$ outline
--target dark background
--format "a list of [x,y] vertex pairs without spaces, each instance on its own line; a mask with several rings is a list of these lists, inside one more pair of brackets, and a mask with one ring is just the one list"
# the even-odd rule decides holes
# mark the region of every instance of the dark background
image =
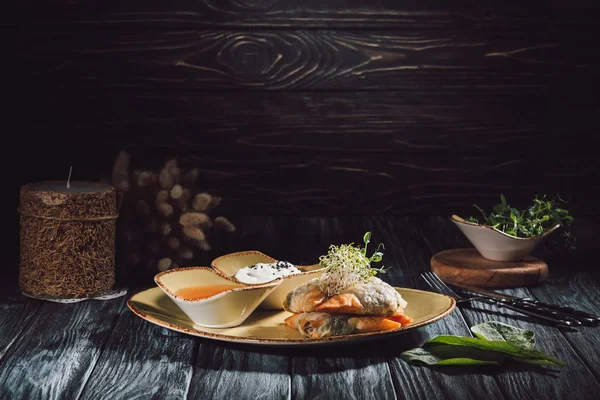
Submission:
[[525,206],[535,194],[561,195],[576,218],[598,218],[598,110],[598,2],[478,1],[361,1],[265,0],[87,1],[57,0],[18,5],[15,20],[2,23],[8,37],[16,36],[15,74],[4,75],[5,85],[15,89],[16,112],[7,116],[13,127],[5,137],[7,160],[15,156],[8,169],[11,235],[9,261],[5,270],[15,272],[18,261],[18,192],[21,184],[50,179],[65,179],[72,164],[74,180],[110,179],[114,159],[122,148],[130,152],[138,168],[159,168],[168,157],[177,156],[184,165],[201,169],[200,184],[207,192],[223,197],[220,213],[230,217],[254,215],[471,215],[474,202],[485,208],[497,203],[501,192],[516,206]]

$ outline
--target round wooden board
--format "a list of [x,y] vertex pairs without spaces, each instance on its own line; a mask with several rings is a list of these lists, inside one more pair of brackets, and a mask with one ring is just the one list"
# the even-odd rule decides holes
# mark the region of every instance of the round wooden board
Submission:
[[442,251],[434,255],[431,260],[431,271],[435,273],[446,283],[461,283],[479,287],[496,288],[510,288],[536,285],[546,280],[548,275],[548,266],[543,260],[527,255],[523,260],[514,262],[502,262],[485,259],[475,248],[462,248]]

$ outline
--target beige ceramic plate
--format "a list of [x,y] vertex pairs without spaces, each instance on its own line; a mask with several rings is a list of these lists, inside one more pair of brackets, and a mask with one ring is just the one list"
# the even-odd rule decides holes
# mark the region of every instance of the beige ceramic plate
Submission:
[[449,315],[454,309],[456,305],[455,300],[447,296],[430,292],[404,288],[395,288],[408,303],[405,314],[415,319],[412,324],[391,331],[359,334],[316,339],[305,338],[297,331],[289,327],[284,323],[284,319],[291,314],[285,311],[267,311],[257,310],[251,314],[245,322],[237,327],[227,328],[207,328],[195,325],[161,289],[156,287],[135,294],[127,302],[128,307],[138,316],[150,322],[169,329],[196,336],[231,342],[246,343],[265,345],[307,345],[344,342],[375,338],[379,338],[385,335],[405,333],[439,320]]

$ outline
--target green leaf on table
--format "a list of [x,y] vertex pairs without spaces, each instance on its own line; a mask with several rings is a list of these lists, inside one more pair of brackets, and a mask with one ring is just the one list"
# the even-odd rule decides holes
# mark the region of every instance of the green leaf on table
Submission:
[[506,354],[523,359],[538,360],[544,360],[548,362],[547,364],[554,364],[559,366],[566,365],[559,360],[540,351],[524,349],[518,346],[506,341],[489,340],[477,338],[446,335],[442,335],[429,340],[425,343],[424,347],[427,348],[431,346],[442,345],[449,345],[456,346],[460,348],[472,348],[489,351],[498,352]]
[[430,365],[434,365],[443,360],[443,358],[436,356],[427,350],[419,347],[401,353],[401,358],[406,361],[416,361],[424,363]]
[[498,362],[494,361],[479,360],[465,357],[445,358],[440,357],[423,348],[417,348],[406,351],[401,354],[401,358],[407,361],[426,364],[429,365],[489,365],[498,364]]
[[430,345],[426,344],[423,348],[433,354],[444,359],[457,358],[467,358],[498,363],[502,362],[511,357],[510,355],[504,353],[491,350],[480,349],[475,347],[465,347],[453,345],[437,344]]
[[490,321],[471,327],[471,331],[480,339],[486,339],[492,341],[506,341],[524,349],[533,350],[535,345],[534,332],[532,331],[519,328],[503,323],[495,321]]
[[449,359],[445,359],[440,361],[435,365],[443,365],[448,366],[452,365],[456,366],[481,365],[496,365],[499,363],[494,361],[479,360],[467,358],[453,358]]
[[439,335],[427,341],[420,347],[403,352],[400,357],[406,361],[430,365],[489,365],[502,364],[506,362],[516,362],[535,365],[541,365],[562,367],[566,364],[554,357],[534,349],[534,332],[494,321],[490,321],[471,327],[472,332],[478,337],[465,337],[449,335]]

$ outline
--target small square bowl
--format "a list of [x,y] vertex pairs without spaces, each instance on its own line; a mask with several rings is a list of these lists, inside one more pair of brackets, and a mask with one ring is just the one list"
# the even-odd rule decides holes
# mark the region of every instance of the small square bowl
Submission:
[[[262,309],[277,310],[283,309],[283,303],[288,293],[293,289],[315,278],[319,277],[324,273],[326,268],[322,267],[318,264],[304,266],[294,265],[302,272],[298,274],[293,274],[282,278],[283,282],[264,299],[258,308]],[[275,263],[279,261],[259,251],[252,250],[227,254],[217,258],[212,261],[211,266],[216,270],[227,276],[232,277],[241,269],[248,266],[252,266],[258,263]]]
[[[282,278],[264,284],[248,285],[240,282],[209,267],[183,267],[158,273],[153,279],[156,283],[195,324],[205,327],[214,328],[226,328],[241,325],[266,297],[282,283]],[[194,300],[180,296],[177,292],[183,289],[193,287],[201,287],[207,288],[226,284],[227,289],[205,298]]]

